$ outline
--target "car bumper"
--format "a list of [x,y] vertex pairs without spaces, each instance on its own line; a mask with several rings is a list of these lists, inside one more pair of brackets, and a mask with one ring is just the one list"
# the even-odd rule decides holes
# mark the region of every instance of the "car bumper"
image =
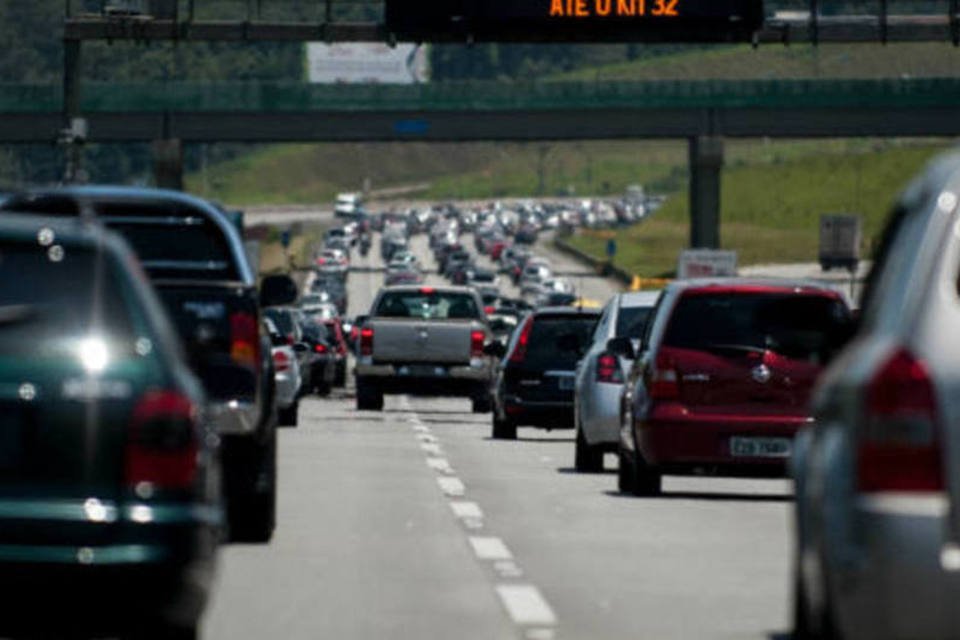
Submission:
[[276,386],[275,384],[276,403],[279,408],[283,409],[288,408],[296,402],[300,388],[300,378],[285,373],[277,373],[275,376]]
[[645,419],[635,425],[637,441],[641,453],[648,464],[681,473],[696,468],[715,467],[726,473],[741,471],[749,475],[784,475],[788,472],[789,453],[777,456],[755,456],[733,455],[732,438],[765,438],[792,441],[799,429],[809,424],[811,420],[805,416],[768,416],[750,417],[715,414],[694,414],[680,404],[663,403],[654,407]]
[[574,427],[574,407],[572,401],[533,401],[525,400],[517,396],[504,396],[502,409],[503,417],[519,425],[534,426],[548,429],[569,429]]
[[218,401],[210,403],[209,410],[217,432],[222,435],[242,435],[255,433],[258,427],[259,415],[256,404],[248,401],[232,400],[228,401]]
[[616,445],[619,440],[620,418],[619,412],[621,392],[623,388],[622,384],[594,383],[588,389],[584,389],[579,398],[580,425],[588,445]]
[[847,557],[847,562],[833,562],[827,569],[829,595],[844,637],[883,640],[944,639],[960,637],[960,609],[956,605],[960,592],[960,571],[945,569],[941,560],[945,545],[947,504],[944,496],[901,496],[879,494],[868,499],[860,498],[855,507],[855,548],[840,554],[823,554],[827,557]]

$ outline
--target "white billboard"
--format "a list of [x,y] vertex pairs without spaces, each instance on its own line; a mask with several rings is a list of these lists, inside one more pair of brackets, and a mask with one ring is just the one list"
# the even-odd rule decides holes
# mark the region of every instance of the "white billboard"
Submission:
[[425,49],[412,44],[400,44],[391,48],[385,44],[369,43],[307,43],[308,78],[310,83],[365,83],[410,84],[427,81],[427,59]]
[[692,249],[681,252],[678,262],[677,279],[683,279],[725,276],[737,276],[737,251],[698,249]]

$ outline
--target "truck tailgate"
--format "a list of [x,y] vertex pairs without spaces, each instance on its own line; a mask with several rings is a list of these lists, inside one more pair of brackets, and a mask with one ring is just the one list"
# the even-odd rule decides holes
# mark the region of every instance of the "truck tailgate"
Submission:
[[395,320],[378,318],[370,322],[374,331],[373,362],[411,363],[421,362],[428,363],[469,364],[471,357],[471,332],[482,328],[479,322],[467,320],[416,320],[402,319]]

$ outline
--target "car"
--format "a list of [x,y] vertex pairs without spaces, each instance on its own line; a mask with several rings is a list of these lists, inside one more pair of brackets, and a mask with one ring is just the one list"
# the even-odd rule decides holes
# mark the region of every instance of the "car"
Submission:
[[[844,295],[827,285],[807,281],[717,278],[674,281],[666,286],[644,335],[621,398],[618,487],[622,492],[643,495],[659,495],[664,474],[712,473],[716,475],[784,477],[796,432],[811,420],[808,403],[817,378],[844,342],[852,316]],[[629,340],[610,345],[612,354],[633,359]]]
[[492,396],[493,402],[492,435],[493,439],[516,439],[518,426],[532,426],[549,429],[565,429],[574,427],[573,399],[576,363],[580,359],[599,316],[597,311],[566,308],[545,308],[529,313],[513,334],[505,350],[496,342],[490,349],[491,353],[504,356],[497,370]]
[[349,269],[349,259],[345,252],[341,249],[331,248],[326,248],[321,251],[315,259],[315,263],[317,271],[327,274],[332,274],[345,275]]
[[327,321],[322,314],[309,315],[305,312],[298,319],[303,337],[303,341],[310,353],[309,361],[311,390],[322,396],[327,396],[336,384],[339,357],[336,349],[335,340],[328,327]]
[[279,414],[279,423],[283,425],[296,426],[299,400],[302,394],[303,382],[301,375],[301,363],[293,347],[271,319],[267,317],[264,321],[271,339],[271,354],[273,359],[276,385],[276,404]]
[[424,279],[422,274],[417,267],[409,263],[392,263],[387,269],[384,278],[384,286],[390,286],[408,284],[418,284],[422,283]]
[[223,476],[231,541],[264,543],[270,541],[276,524],[276,442],[275,381],[269,339],[260,320],[262,307],[289,304],[295,300],[298,287],[288,275],[274,275],[263,278],[258,286],[237,228],[216,205],[181,192],[157,189],[91,185],[28,190],[14,195],[0,206],[4,215],[42,213],[93,219],[120,233],[133,248],[177,329],[192,368],[203,383],[222,444]]
[[327,246],[338,245],[347,247],[348,249],[356,245],[358,240],[357,227],[356,223],[350,223],[341,227],[328,229],[324,234],[324,244]]
[[633,347],[638,346],[648,319],[660,294],[660,290],[617,294],[611,298],[603,309],[599,320],[576,371],[574,417],[576,430],[575,443],[575,470],[587,472],[600,472],[603,468],[603,457],[605,452],[616,452],[620,428],[620,400],[626,371],[632,363],[621,356],[614,355],[608,348],[609,341],[618,338],[630,340]]
[[538,238],[538,230],[536,226],[529,222],[525,222],[518,228],[514,236],[514,241],[519,244],[523,244],[530,245],[535,244]]
[[[311,348],[306,344],[302,327],[303,313],[299,308],[290,306],[267,307],[263,311],[264,317],[272,321],[274,326],[292,351],[298,362],[299,377],[302,381],[297,393],[301,396],[314,389],[319,381],[312,379],[316,357]],[[279,426],[296,426],[298,419],[298,412],[299,404],[297,403],[279,412]]]
[[341,193],[336,196],[334,211],[334,215],[337,217],[351,218],[358,215],[361,211],[363,206],[361,193]]
[[149,632],[158,637],[194,637],[211,591],[226,521],[220,484],[220,447],[203,385],[191,370],[173,325],[132,251],[119,235],[75,218],[1,215],[0,252],[4,274],[18,274],[0,279],[0,426],[0,479],[5,505],[0,516],[0,565],[5,583],[0,629],[4,636],[116,636]]
[[957,534],[960,469],[956,455],[958,439],[958,346],[952,331],[960,325],[957,260],[960,250],[956,193],[960,193],[960,154],[953,152],[936,159],[912,182],[896,202],[881,238],[863,296],[860,318],[853,339],[825,371],[813,400],[813,424],[798,435],[792,463],[796,497],[793,560],[794,638],[905,639],[955,638],[958,629],[955,602],[960,592]]
[[336,387],[344,387],[346,384],[346,379],[349,348],[347,342],[342,321],[340,317],[333,317],[323,320],[327,330],[328,340],[334,368],[332,385]]

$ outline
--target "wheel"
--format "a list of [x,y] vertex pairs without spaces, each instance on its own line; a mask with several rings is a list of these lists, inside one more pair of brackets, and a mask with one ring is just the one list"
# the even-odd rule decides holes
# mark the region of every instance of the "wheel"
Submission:
[[493,439],[498,439],[515,440],[517,437],[517,425],[508,419],[504,420],[500,420],[494,411],[492,427],[492,435]]
[[344,387],[346,383],[346,362],[341,362],[337,364],[335,374],[333,385],[336,387]]
[[362,380],[358,380],[357,384],[356,399],[356,406],[357,410],[382,411],[384,402],[383,392],[371,384]]
[[634,494],[635,478],[635,473],[633,469],[633,463],[621,448],[618,452],[618,489],[622,494]]
[[283,409],[279,409],[278,414],[278,424],[282,426],[297,426],[298,420],[299,400],[296,400],[290,407]]
[[236,456],[243,465],[247,473],[243,487],[238,487],[228,498],[229,504],[231,541],[249,543],[268,543],[272,537],[276,521],[277,433],[272,428],[266,442],[261,443],[253,440],[236,443],[239,450]]
[[802,583],[799,568],[799,560],[796,560],[794,568],[793,587],[793,613],[794,623],[793,640],[841,640],[842,636],[837,628],[828,594],[824,593],[825,602],[821,611],[813,611]]
[[492,409],[492,403],[488,393],[483,391],[472,399],[472,413],[489,413]]
[[618,472],[618,487],[621,492],[630,493],[636,496],[655,496],[660,494],[662,490],[662,475],[651,467],[636,454],[628,456],[621,450],[619,454],[620,462]]
[[578,472],[588,472],[597,473],[603,471],[603,450],[598,446],[592,446],[587,443],[581,426],[578,425],[576,431],[575,454],[575,467]]

